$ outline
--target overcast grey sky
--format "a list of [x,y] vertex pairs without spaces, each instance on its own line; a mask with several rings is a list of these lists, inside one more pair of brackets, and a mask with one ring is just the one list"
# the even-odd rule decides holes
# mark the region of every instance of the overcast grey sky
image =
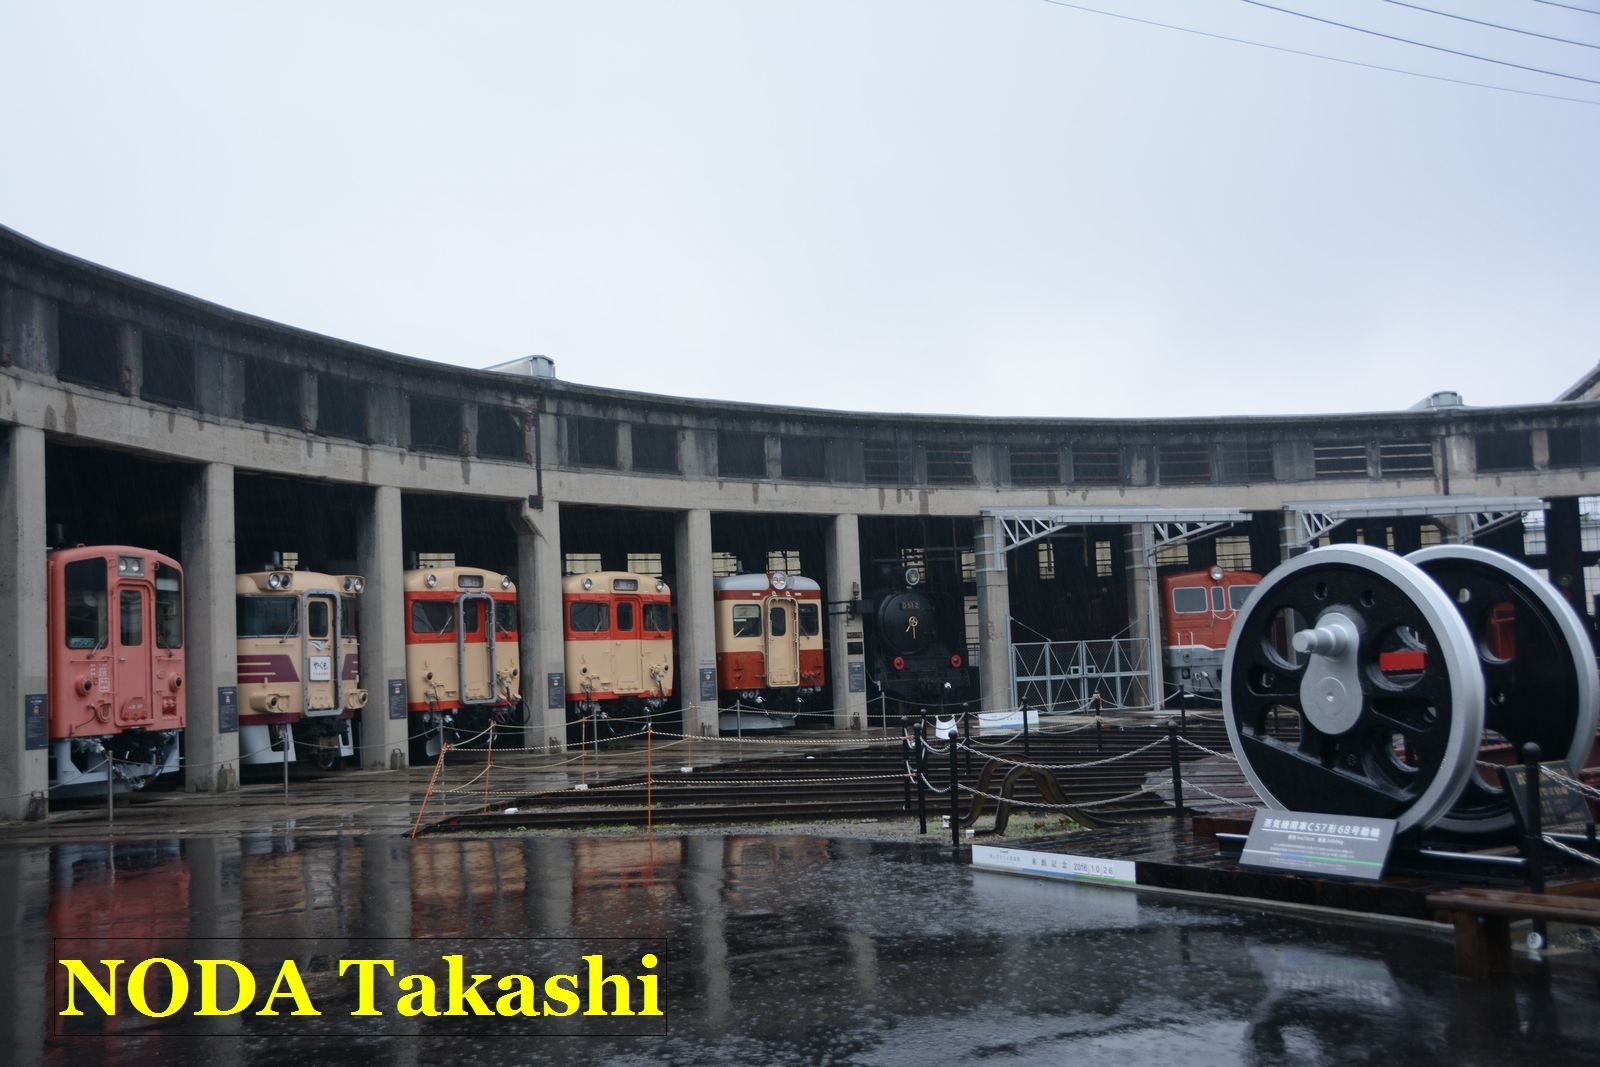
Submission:
[[[1042,0],[569,0],[565,2],[59,3],[0,0],[0,97],[8,102],[0,222],[62,250],[249,313],[397,352],[474,367],[544,352],[567,380],[673,394],[851,409],[1060,416],[1313,412],[1404,408],[1434,389],[1457,388],[1472,405],[1550,400],[1600,359],[1600,106],[1407,77],[1110,18]],[[1272,0],[1279,6],[1585,79],[1564,79],[1453,56],[1232,0],[1083,0],[1127,15],[1405,70],[1600,102],[1600,50],[1482,26],[1380,0]],[[1600,17],[1536,0],[1416,0],[1418,5],[1600,45]]]

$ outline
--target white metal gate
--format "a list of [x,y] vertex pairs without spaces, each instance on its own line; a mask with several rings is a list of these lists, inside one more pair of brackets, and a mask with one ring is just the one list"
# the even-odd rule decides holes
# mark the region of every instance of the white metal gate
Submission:
[[1094,694],[1099,693],[1105,708],[1150,707],[1148,696],[1148,641],[1128,638],[1106,640],[1020,643],[1012,645],[1012,675],[1014,704],[1047,711],[1078,711],[1088,706]]

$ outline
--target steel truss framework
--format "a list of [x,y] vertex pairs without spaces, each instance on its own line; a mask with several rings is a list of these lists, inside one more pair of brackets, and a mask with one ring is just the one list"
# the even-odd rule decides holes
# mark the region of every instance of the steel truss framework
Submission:
[[1535,497],[1426,496],[1416,497],[1286,502],[1282,508],[1295,517],[1294,534],[1286,547],[1292,552],[1306,549],[1331,530],[1348,520],[1371,518],[1416,517],[1451,517],[1465,520],[1466,529],[1458,532],[1459,539],[1469,542],[1490,531],[1517,519],[1525,512],[1544,509],[1545,500]]

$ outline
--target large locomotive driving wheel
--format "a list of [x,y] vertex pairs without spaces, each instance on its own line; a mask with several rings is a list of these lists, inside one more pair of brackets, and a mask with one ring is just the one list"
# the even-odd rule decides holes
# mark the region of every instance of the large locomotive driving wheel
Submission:
[[[1594,738],[1600,682],[1591,646],[1575,609],[1530,568],[1501,554],[1475,546],[1441,545],[1411,553],[1405,558],[1423,569],[1444,591],[1468,626],[1485,683],[1485,739],[1509,741],[1518,753],[1525,743],[1536,742],[1547,759],[1564,759],[1581,768]],[[1476,763],[1461,796],[1435,826],[1454,833],[1508,840],[1515,834],[1515,822],[1505,790]]]
[[[1469,630],[1445,593],[1417,567],[1388,552],[1358,545],[1340,545],[1314,550],[1275,569],[1262,581],[1233,624],[1224,663],[1224,719],[1243,772],[1261,798],[1274,808],[1396,819],[1400,831],[1429,825],[1452,807],[1471,776],[1483,725],[1484,686]],[[1296,741],[1280,741],[1270,731],[1274,708],[1297,711],[1301,730]]]

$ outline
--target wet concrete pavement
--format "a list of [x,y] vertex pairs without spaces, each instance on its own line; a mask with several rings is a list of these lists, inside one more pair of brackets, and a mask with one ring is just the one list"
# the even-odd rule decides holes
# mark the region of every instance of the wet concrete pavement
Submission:
[[[1277,1063],[1561,1063],[1590,1059],[1600,1037],[1595,970],[1558,961],[1554,972],[1493,989],[1454,978],[1451,941],[1438,929],[1266,914],[1095,887],[1036,882],[954,866],[937,847],[785,836],[404,838],[405,807],[350,779],[288,808],[260,794],[214,801],[162,836],[159,816],[128,816],[112,839],[70,822],[0,841],[0,1048],[15,1050],[11,1062],[273,1064],[339,1062],[939,1064],[976,1062]],[[284,1017],[208,1020],[212,1037],[161,1036],[181,1028],[148,1019],[73,1019],[69,1037],[45,1038],[62,982],[52,966],[52,937],[148,938],[143,955],[259,954],[267,949],[308,960],[373,949],[354,938],[565,937],[629,952],[649,938],[665,944],[666,1037],[553,1037],[536,1018],[517,1036],[292,1037],[309,1026]],[[489,948],[509,967],[538,944],[505,941]],[[384,1020],[385,1032],[441,1033],[442,1025]],[[351,787],[367,798],[350,811],[335,794]],[[85,944],[82,956],[129,945]],[[473,1019],[468,1034],[497,1033]]]

